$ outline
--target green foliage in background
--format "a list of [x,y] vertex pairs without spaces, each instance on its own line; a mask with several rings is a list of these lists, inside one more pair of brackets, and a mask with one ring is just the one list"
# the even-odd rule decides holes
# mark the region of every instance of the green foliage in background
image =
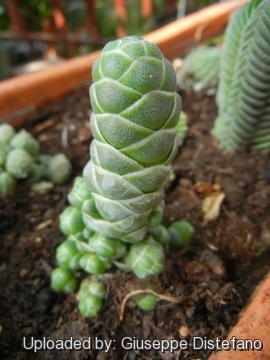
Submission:
[[220,64],[220,49],[215,46],[201,46],[191,51],[186,57],[183,64],[177,73],[177,83],[180,89],[192,89],[197,90],[202,89],[206,89],[217,86],[219,74]]
[[[176,19],[177,7],[178,0],[175,0],[174,11],[170,14],[166,14],[166,0],[153,0],[153,14],[151,18],[146,20],[141,17],[141,1],[137,0],[126,0],[125,4],[128,18],[125,27],[128,34],[135,34],[139,35],[154,29],[159,26]],[[37,31],[41,30],[42,20],[51,18],[52,14],[51,8],[51,4],[49,0],[29,0],[27,1],[19,0],[18,5],[18,11],[25,17],[29,30],[33,31]],[[113,0],[95,0],[95,8],[96,6],[95,14],[97,19],[100,35],[108,38],[116,36],[115,30],[119,21],[115,12]],[[67,20],[68,27],[72,32],[81,27],[86,22],[86,7],[85,0],[63,0],[61,4]],[[191,13],[218,1],[213,0],[191,0],[187,2],[187,9],[186,13]],[[7,10],[6,4],[3,2],[0,6],[0,28],[7,31],[11,25]]]
[[[141,1],[137,0],[126,0],[125,2],[127,13],[127,18],[122,25],[126,31],[127,35],[134,34],[141,35],[160,27],[175,20],[177,16],[177,0],[172,5],[170,10],[165,0],[152,0],[153,11],[152,15],[147,19],[143,19],[141,12]],[[21,15],[25,18],[28,31],[40,32],[44,28],[44,24],[53,21],[52,12],[50,0],[31,0],[27,1],[19,0],[17,9]],[[72,33],[79,32],[81,36],[87,39],[92,35],[87,29],[87,11],[86,0],[63,0],[60,4],[66,20],[67,30]],[[115,9],[115,5],[113,0],[95,0],[95,14],[99,35],[109,41],[116,37],[116,29],[120,22]],[[15,65],[28,61],[34,57],[41,56],[46,49],[46,43],[35,41],[31,43],[24,41],[5,41],[5,47],[8,51],[9,63]],[[11,26],[11,22],[8,14],[6,2],[0,3],[0,30],[10,30]],[[186,14],[193,12],[217,1],[205,0],[187,1]],[[95,50],[100,47],[95,45],[83,44],[78,46],[72,56],[78,56],[83,55]],[[67,46],[63,41],[55,45],[59,54],[64,57],[69,53]]]
[[0,28],[1,30],[5,30],[9,29],[10,25],[10,20],[7,11],[7,9],[3,1],[0,1]]
[[3,43],[1,39],[0,40],[0,80],[6,79],[9,75],[10,70],[9,67],[9,63],[7,54],[3,46]]

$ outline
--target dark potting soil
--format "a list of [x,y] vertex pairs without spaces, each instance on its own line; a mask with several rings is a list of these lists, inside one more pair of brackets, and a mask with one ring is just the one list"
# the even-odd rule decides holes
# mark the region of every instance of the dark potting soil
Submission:
[[[188,135],[173,164],[176,177],[166,192],[166,206],[164,224],[168,225],[171,221],[184,219],[192,223],[196,230],[191,242],[179,251],[167,249],[166,271],[157,278],[143,281],[130,274],[117,274],[109,280],[105,304],[100,314],[94,319],[85,319],[78,313],[75,294],[56,293],[50,287],[50,270],[56,266],[55,249],[65,238],[59,231],[59,215],[67,205],[67,195],[71,189],[74,178],[82,174],[82,169],[89,159],[89,146],[91,139],[89,124],[90,107],[87,86],[83,86],[68,97],[37,112],[28,123],[28,128],[41,143],[42,152],[52,154],[63,151],[71,160],[73,167],[72,179],[66,186],[57,186],[48,194],[32,193],[28,184],[21,184],[14,193],[0,200],[0,359],[77,359],[123,359],[127,360],[144,359],[208,359],[211,350],[193,350],[192,337],[196,336],[209,339],[226,338],[229,330],[237,321],[239,312],[246,305],[253,290],[269,269],[270,239],[270,174],[269,155],[245,150],[233,154],[226,154],[219,149],[211,131],[216,114],[214,97],[208,96],[203,92],[182,93],[183,109],[187,114],[189,121]],[[110,354],[95,349],[78,351],[35,351],[23,349],[23,336],[27,346],[31,346],[31,339],[70,339],[115,340]],[[142,311],[131,301],[126,302],[123,321],[119,320],[121,303],[126,295],[134,290],[147,288],[150,284],[157,293],[181,298],[178,304],[160,299],[155,310],[147,313]],[[120,342],[126,337],[144,340],[187,340],[188,350],[179,350],[174,353],[155,350],[125,350]],[[205,224],[201,207],[204,198],[213,191],[225,192],[225,198],[220,209],[220,216]]]

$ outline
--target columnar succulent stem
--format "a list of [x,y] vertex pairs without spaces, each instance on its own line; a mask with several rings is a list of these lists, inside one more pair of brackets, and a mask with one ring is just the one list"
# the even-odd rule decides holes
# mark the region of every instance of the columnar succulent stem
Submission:
[[163,188],[169,174],[170,168],[169,164],[173,158],[177,149],[176,131],[175,127],[179,119],[181,102],[179,95],[175,93],[175,75],[171,64],[162,55],[156,46],[137,37],[132,36],[110,43],[104,47],[101,57],[94,65],[93,74],[94,83],[90,90],[92,107],[94,112],[91,118],[91,126],[95,139],[91,145],[91,159],[85,168],[84,175],[86,183],[92,194],[97,212],[92,214],[85,212],[83,215],[85,223],[88,227],[106,236],[117,237],[126,242],[132,243],[143,240],[148,231],[147,221],[154,208],[158,206],[163,197]]
[[[99,59],[93,65],[93,83],[90,89],[90,95],[93,112],[90,121],[94,137],[90,149],[91,159],[84,168],[83,177],[77,178],[68,199],[71,205],[60,216],[61,229],[69,238],[57,249],[57,257],[60,267],[81,269],[96,276],[108,270],[112,265],[131,270],[140,278],[156,275],[163,271],[165,258],[163,247],[168,243],[169,233],[165,228],[161,231],[151,231],[162,222],[164,204],[163,203],[164,190],[171,168],[170,164],[178,149],[177,125],[181,109],[181,97],[175,92],[176,84],[176,77],[171,63],[165,59],[157,46],[136,36],[131,36],[108,43],[104,48]],[[94,316],[100,307],[100,297],[98,309],[93,311],[83,302],[83,315]],[[76,244],[76,252],[73,244]]]

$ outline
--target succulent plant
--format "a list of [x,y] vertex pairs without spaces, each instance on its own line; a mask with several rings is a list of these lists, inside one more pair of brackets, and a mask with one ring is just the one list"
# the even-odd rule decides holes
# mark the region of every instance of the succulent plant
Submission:
[[69,235],[76,234],[82,232],[85,226],[82,218],[82,214],[81,211],[72,206],[69,206],[61,213],[60,218],[60,226],[61,230],[65,235]]
[[38,164],[39,163],[34,162],[32,168],[29,173],[26,180],[27,180],[28,183],[33,184],[37,183],[42,177],[43,172],[43,168],[42,165]]
[[[53,186],[53,184],[62,184],[68,181],[71,174],[71,164],[67,157],[63,154],[58,154],[54,156],[42,154],[39,154],[40,150],[40,146],[38,142],[30,133],[23,129],[17,133],[11,125],[4,123],[0,125],[0,169],[6,174],[3,174],[0,183],[0,195],[5,195],[15,189],[18,182],[14,179],[23,180],[32,185],[31,189],[34,191],[43,192],[50,190]],[[39,180],[50,177],[51,183]]]
[[73,270],[78,270],[81,268],[80,265],[80,258],[82,257],[83,253],[80,252],[77,248],[75,242],[67,239],[67,240],[57,247],[56,252],[56,258],[59,265],[63,268],[65,268]]
[[142,278],[146,278],[161,273],[164,269],[165,256],[162,245],[154,241],[152,237],[148,236],[146,239],[138,243],[132,245],[125,259],[125,263],[133,270],[137,277]]
[[176,127],[177,129],[177,136],[179,140],[179,147],[183,143],[186,136],[188,129],[187,120],[187,116],[182,110],[180,116],[179,121]]
[[9,144],[11,140],[16,133],[16,132],[12,126],[6,123],[4,123],[0,125],[0,143],[4,143]]
[[22,149],[16,148],[10,151],[7,155],[6,162],[5,166],[6,166],[7,171],[17,179],[25,179],[30,173],[32,169],[34,164],[34,160],[30,154],[26,151]]
[[39,154],[40,148],[39,142],[28,132],[23,129],[13,136],[10,142],[10,144],[11,148],[24,150],[34,158],[37,158]]
[[42,177],[47,178],[48,176],[48,167],[50,160],[51,162],[52,156],[53,155],[44,154],[40,154],[38,158],[38,162],[40,165],[42,169]]
[[58,291],[63,290],[66,292],[72,292],[76,290],[78,286],[78,281],[71,270],[62,267],[58,267],[58,268],[53,269],[51,273],[51,285],[54,290]]
[[177,221],[171,224],[168,229],[169,235],[169,244],[171,247],[178,248],[189,242],[195,231],[194,227],[188,222],[183,220],[181,221]]
[[51,157],[51,158],[48,163],[47,174],[49,179],[55,184],[63,184],[67,182],[69,180],[71,173],[72,168],[69,160],[64,154],[60,153]]
[[93,83],[90,88],[90,95],[93,112],[90,120],[92,132],[94,136],[90,149],[91,159],[85,166],[82,177],[77,178],[68,197],[71,206],[67,207],[60,216],[60,228],[68,237],[64,244],[68,242],[63,249],[64,253],[70,246],[70,255],[60,256],[61,244],[57,251],[58,265],[66,267],[77,253],[73,244],[82,255],[79,260],[79,267],[90,275],[83,282],[79,291],[79,310],[83,315],[91,317],[96,315],[102,304],[101,299],[92,295],[91,285],[84,286],[85,281],[91,284],[91,275],[104,278],[104,274],[115,264],[119,269],[133,271],[140,279],[160,274],[164,268],[165,259],[164,248],[169,242],[169,232],[161,224],[163,217],[164,204],[163,200],[164,190],[171,168],[170,164],[178,150],[179,140],[176,127],[181,112],[181,97],[175,92],[176,82],[175,73],[170,62],[165,59],[157,46],[136,36],[130,36],[108,43],[103,49],[100,57],[93,65]]
[[88,252],[82,256],[80,260],[80,264],[81,268],[87,272],[87,273],[95,275],[102,274],[105,272],[106,268],[110,267],[109,263],[105,264],[107,263],[104,261],[95,253]]
[[84,202],[91,196],[91,193],[86,184],[83,178],[84,177],[76,177],[72,190],[69,194],[68,197],[69,203],[76,208],[80,210],[81,210],[82,207]]
[[0,167],[4,167],[5,165],[7,155],[10,150],[10,146],[6,143],[2,142],[0,142]]
[[101,308],[103,304],[103,300],[105,296],[106,290],[106,288],[104,284],[98,281],[84,281],[81,286],[78,294],[79,300],[78,307],[82,315],[86,316],[87,317],[95,317]]
[[218,82],[220,62],[220,49],[216,46],[202,46],[197,48],[190,51],[184,60],[183,64],[180,68],[177,73],[177,83],[180,89],[207,89],[212,87],[216,87]]
[[141,310],[148,311],[152,311],[156,306],[158,299],[155,295],[151,294],[147,294],[142,297],[139,297],[135,298],[135,302],[139,307]]
[[16,187],[17,183],[15,178],[9,173],[5,171],[0,171],[0,195],[5,195],[13,191]]
[[219,113],[214,126],[214,135],[219,139],[220,147],[228,151],[232,152],[247,144],[255,149],[270,151],[270,74],[269,70],[270,64],[270,44],[269,40],[270,24],[270,0],[252,0],[239,9],[232,18],[226,31],[224,47],[222,52],[220,76],[220,82],[218,88],[217,99],[218,111]]

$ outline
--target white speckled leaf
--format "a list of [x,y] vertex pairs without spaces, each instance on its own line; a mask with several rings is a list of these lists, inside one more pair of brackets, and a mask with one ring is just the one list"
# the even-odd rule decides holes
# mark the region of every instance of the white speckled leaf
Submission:
[[170,166],[157,165],[140,171],[128,174],[123,176],[123,178],[132,184],[145,193],[153,192],[158,190],[163,187],[166,180],[170,172],[171,168]]
[[102,143],[94,140],[91,144],[91,149],[90,153],[94,164],[99,166],[106,170],[122,175],[143,169],[143,168],[140,164],[126,156],[126,155],[118,151],[113,147],[107,144]]
[[98,128],[101,134],[103,139],[117,149],[120,149],[128,146],[145,138],[153,133],[153,131],[145,128],[130,121],[124,118],[119,115],[113,114],[99,114],[91,118],[91,126],[92,130]]
[[157,90],[159,91],[153,91],[145,95],[137,102],[133,104],[128,108],[120,113],[120,115],[126,118],[135,123],[145,127],[152,130],[156,130],[162,127],[164,123],[164,119],[168,119],[170,115],[173,108],[175,95],[176,94]]
[[162,160],[166,158],[171,151],[175,140],[176,129],[164,129],[166,130],[161,130],[151,135],[147,139],[141,140],[141,141],[120,151],[122,152],[136,161],[142,164],[149,166],[158,164],[163,162]]
[[142,192],[123,179],[120,175],[111,172],[109,177],[108,172],[97,166],[96,166],[90,161],[86,166],[84,170],[84,177],[87,184],[92,192],[96,192],[104,195],[110,198],[117,199],[125,199],[134,197],[142,195]]

